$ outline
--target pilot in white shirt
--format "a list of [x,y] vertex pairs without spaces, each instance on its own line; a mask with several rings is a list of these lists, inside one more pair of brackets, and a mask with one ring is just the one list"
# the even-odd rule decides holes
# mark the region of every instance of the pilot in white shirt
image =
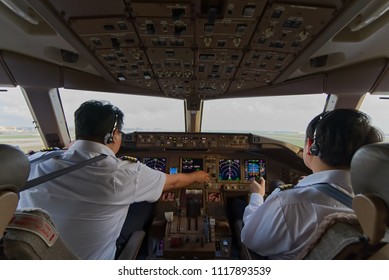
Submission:
[[88,159],[101,154],[106,154],[108,157],[95,163],[27,190],[20,193],[20,199],[18,208],[41,208],[48,211],[62,238],[72,251],[82,259],[113,259],[116,251],[116,243],[130,204],[135,202],[144,201],[154,202],[160,197],[165,181],[165,174],[150,168],[138,162],[134,163],[116,158],[112,150],[102,144],[90,141],[78,140],[59,158],[50,159],[44,162],[33,164],[31,168],[30,179],[35,178],[72,165],[77,162]]
[[171,175],[152,169],[141,163],[118,159],[116,155],[122,144],[123,113],[116,107],[105,101],[90,100],[83,103],[75,112],[76,141],[71,145],[69,149],[58,157],[45,160],[32,162],[30,179],[36,178],[103,154],[108,156],[101,160],[21,192],[18,208],[41,208],[49,213],[62,238],[75,254],[82,259],[114,259],[117,248],[115,243],[120,235],[124,240],[128,240],[129,236],[122,236],[123,223],[131,223],[131,219],[126,219],[130,204],[137,202],[156,202],[164,191],[184,187],[194,183],[203,183],[209,179],[208,174],[202,170],[187,174],[182,173]]
[[345,192],[352,196],[350,172],[346,170],[329,170],[316,173],[306,177],[302,180],[292,189],[287,189],[280,191],[277,189],[267,197],[265,204],[262,194],[256,193],[251,194],[249,203],[244,212],[243,218],[244,226],[241,233],[242,241],[245,245],[262,256],[266,256],[270,259],[293,259],[298,255],[308,242],[320,223],[326,216],[335,212],[354,213],[351,209],[320,191],[311,186],[320,183],[328,183],[335,184]]
[[349,109],[338,109],[317,115],[308,125],[306,132],[306,139],[303,152],[304,163],[314,173],[302,179],[293,189],[274,191],[264,202],[265,188],[265,181],[262,177],[259,182],[253,181],[251,185],[251,195],[249,203],[243,214],[243,221],[244,225],[241,234],[241,240],[249,248],[258,254],[273,259],[291,259],[296,258],[315,233],[319,225],[327,215],[339,212],[352,213],[352,210],[315,187],[318,183],[326,183],[346,194],[353,196],[349,169],[352,157],[357,150],[364,145],[383,141],[383,134],[371,125],[369,117],[360,111]]

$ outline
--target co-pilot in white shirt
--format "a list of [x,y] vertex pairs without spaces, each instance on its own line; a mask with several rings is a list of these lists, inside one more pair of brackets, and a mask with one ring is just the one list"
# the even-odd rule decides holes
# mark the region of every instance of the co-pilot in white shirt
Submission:
[[255,193],[251,195],[249,204],[245,209],[243,217],[244,226],[241,235],[242,242],[249,248],[255,252],[263,256],[267,256],[271,259],[293,259],[300,253],[311,237],[315,232],[325,216],[336,212],[353,213],[353,211],[327,195],[311,186],[318,183],[330,183],[339,187],[344,191],[352,195],[350,172],[343,170],[331,170],[315,173],[306,177],[302,180],[292,189],[281,191],[275,190],[264,202],[263,197],[259,194]]
[[24,208],[42,208],[49,213],[63,240],[81,259],[114,259],[116,248],[116,241],[122,228],[130,203],[144,201],[154,202],[160,197],[166,178],[164,173],[152,169],[138,162],[134,163],[118,159],[112,151],[105,145],[89,141],[78,140],[58,159],[50,159],[42,162],[38,162],[32,165],[29,180],[72,165],[77,162],[88,159],[104,153],[109,157],[32,188],[20,193],[19,209]]

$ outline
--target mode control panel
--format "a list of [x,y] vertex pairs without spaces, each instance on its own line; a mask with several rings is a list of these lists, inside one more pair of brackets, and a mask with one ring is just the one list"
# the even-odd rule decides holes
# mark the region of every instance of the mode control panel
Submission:
[[258,147],[260,141],[256,135],[255,137],[251,134],[225,134],[203,133],[176,133],[140,132],[135,132],[130,134],[126,134],[123,140],[123,145],[125,148],[129,148],[133,147],[143,149],[141,148],[176,149],[223,149],[227,148],[238,149],[246,149]]

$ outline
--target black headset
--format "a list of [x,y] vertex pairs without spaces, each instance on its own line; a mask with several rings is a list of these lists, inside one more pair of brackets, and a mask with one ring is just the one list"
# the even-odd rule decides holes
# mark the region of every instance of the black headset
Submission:
[[314,132],[313,135],[313,142],[309,149],[310,153],[314,156],[320,156],[320,145],[318,141],[318,137],[317,134],[320,122],[325,118],[332,112],[330,111],[326,111],[320,115],[320,117],[315,126]]
[[105,145],[108,144],[112,143],[113,141],[113,135],[114,131],[117,126],[118,120],[118,116],[113,109],[112,110],[114,117],[114,122],[111,132],[106,134],[107,135],[105,135],[103,140]]

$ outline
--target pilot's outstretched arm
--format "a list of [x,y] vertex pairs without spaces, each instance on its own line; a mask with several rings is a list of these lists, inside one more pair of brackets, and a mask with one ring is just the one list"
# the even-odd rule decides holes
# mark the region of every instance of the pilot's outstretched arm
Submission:
[[208,181],[209,180],[209,176],[206,172],[202,171],[194,171],[196,172],[188,173],[168,174],[166,174],[166,179],[165,184],[163,188],[163,191],[165,191],[173,189],[187,186],[194,183],[204,183]]

